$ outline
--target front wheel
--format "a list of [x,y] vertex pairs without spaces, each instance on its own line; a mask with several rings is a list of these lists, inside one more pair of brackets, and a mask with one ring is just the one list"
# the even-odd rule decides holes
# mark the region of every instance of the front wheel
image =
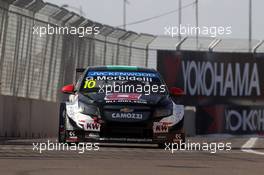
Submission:
[[65,103],[61,103],[60,105],[59,120],[59,124],[58,139],[59,143],[65,143],[66,141],[66,126],[65,128],[66,124],[66,105]]
[[158,148],[163,149],[165,149],[165,143],[158,143]]

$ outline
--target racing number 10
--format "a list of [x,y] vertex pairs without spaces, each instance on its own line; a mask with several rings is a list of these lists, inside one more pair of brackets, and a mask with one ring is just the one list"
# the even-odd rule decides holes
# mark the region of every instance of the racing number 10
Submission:
[[94,80],[86,80],[84,85],[84,89],[88,88],[91,89],[89,88],[94,88],[96,84],[96,81]]

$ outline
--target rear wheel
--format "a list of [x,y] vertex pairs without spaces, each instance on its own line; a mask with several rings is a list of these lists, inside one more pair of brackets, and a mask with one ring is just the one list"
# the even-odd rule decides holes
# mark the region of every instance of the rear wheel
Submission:
[[66,141],[66,126],[65,128],[66,124],[66,105],[65,103],[61,103],[60,105],[59,120],[59,125],[58,140],[61,143],[65,143]]

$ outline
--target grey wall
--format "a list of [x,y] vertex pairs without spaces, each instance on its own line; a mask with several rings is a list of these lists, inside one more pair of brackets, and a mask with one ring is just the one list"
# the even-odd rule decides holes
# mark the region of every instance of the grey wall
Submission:
[[196,128],[195,123],[196,117],[195,119],[196,115],[196,112],[195,114],[196,110],[195,107],[191,107],[187,106],[186,108],[185,106],[185,112],[184,110],[185,115],[183,116],[185,116],[184,121],[184,128],[186,136],[195,136],[196,134]]
[[59,107],[58,103],[29,99],[11,96],[4,96],[0,95],[0,137],[13,137],[30,138],[53,137],[57,135],[58,127],[58,119]]

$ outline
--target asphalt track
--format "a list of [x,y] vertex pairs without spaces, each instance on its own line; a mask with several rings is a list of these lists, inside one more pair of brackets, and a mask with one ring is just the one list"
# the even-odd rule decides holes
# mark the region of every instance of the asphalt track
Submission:
[[41,142],[46,140],[2,140],[0,146],[0,174],[3,175],[66,175],[81,174],[85,175],[98,174],[113,174],[118,175],[129,174],[136,175],[143,174],[182,175],[188,175],[193,174],[202,175],[207,174],[222,175],[226,174],[239,175],[245,175],[264,174],[264,137],[257,136],[237,137],[229,137],[209,136],[203,137],[200,136],[187,139],[191,142],[232,142],[232,150],[228,151],[219,151],[215,153],[211,153],[208,151],[195,150],[197,151],[176,151],[172,154],[171,150],[157,149],[156,145],[122,144],[101,144],[99,151],[86,151],[82,154],[79,154],[78,151],[45,151],[41,153],[33,149],[32,142]]

